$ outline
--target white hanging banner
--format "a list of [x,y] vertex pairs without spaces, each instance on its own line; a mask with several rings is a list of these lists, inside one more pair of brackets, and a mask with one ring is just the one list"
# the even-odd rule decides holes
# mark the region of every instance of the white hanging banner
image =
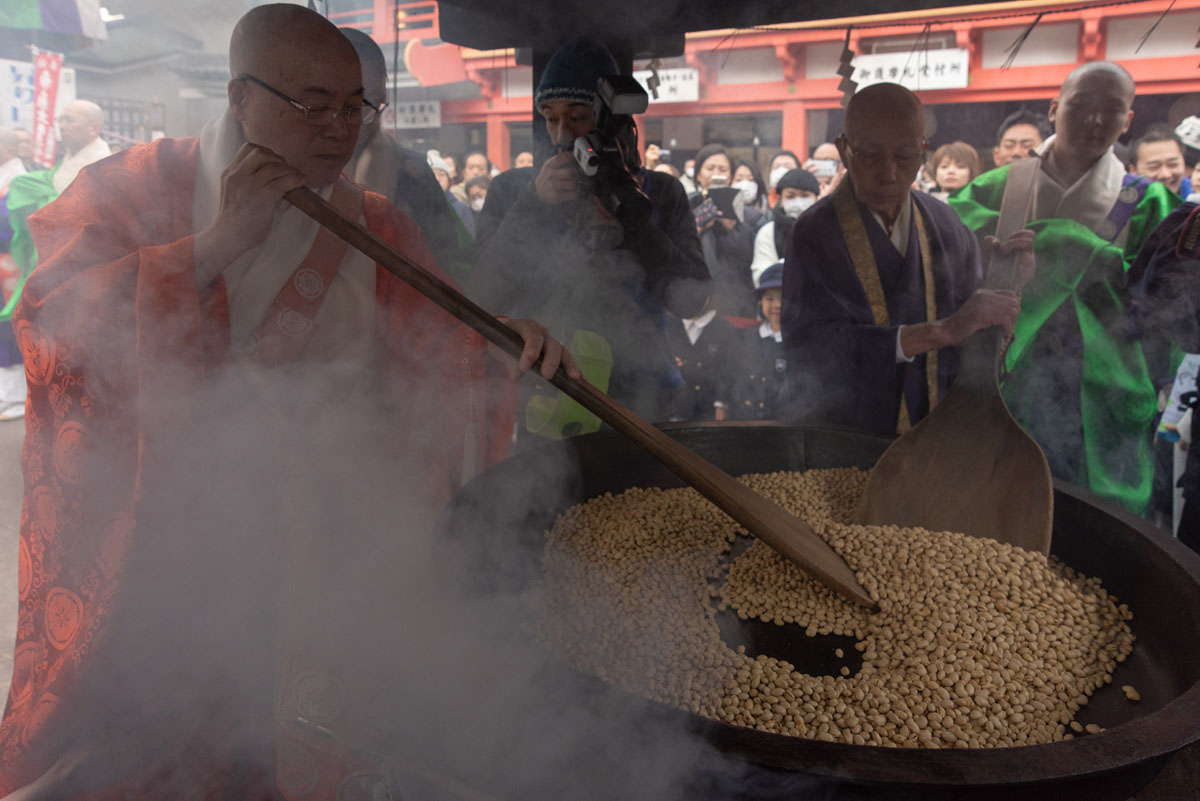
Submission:
[[698,70],[690,68],[672,68],[659,70],[658,98],[656,99],[647,82],[654,73],[650,70],[633,71],[632,75],[643,86],[650,98],[650,103],[695,102],[699,100],[700,83]]
[[441,126],[441,115],[440,100],[423,100],[419,101],[403,101],[384,109],[381,126],[385,128],[406,129],[414,129],[437,128]]
[[866,54],[856,55],[852,62],[854,69],[852,78],[857,84],[858,90],[876,83],[890,82],[900,84],[913,91],[964,88],[968,85],[969,51],[965,49],[936,49],[927,51]]

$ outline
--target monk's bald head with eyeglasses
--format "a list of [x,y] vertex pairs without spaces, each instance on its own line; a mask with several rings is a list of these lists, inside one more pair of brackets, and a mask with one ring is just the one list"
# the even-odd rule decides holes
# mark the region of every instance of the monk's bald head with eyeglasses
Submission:
[[233,33],[230,48],[231,79],[228,90],[231,114],[240,122],[247,142],[268,148],[305,175],[308,184],[319,187],[333,184],[353,154],[359,131],[367,115],[374,116],[373,108],[364,104],[362,73],[357,53],[339,30],[318,14],[298,5],[280,3],[255,7],[240,20]]
[[909,190],[923,162],[927,146],[924,113],[920,100],[909,90],[897,84],[883,83],[867,87],[854,95],[847,107],[842,133],[836,143],[851,180],[856,199],[890,223],[895,220],[907,199]]

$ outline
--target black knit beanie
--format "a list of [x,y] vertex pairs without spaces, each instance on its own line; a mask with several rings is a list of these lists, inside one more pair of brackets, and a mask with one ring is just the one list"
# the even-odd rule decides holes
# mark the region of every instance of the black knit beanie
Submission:
[[540,108],[544,103],[554,101],[567,101],[591,104],[595,98],[598,79],[603,76],[617,74],[621,72],[614,58],[604,46],[595,40],[581,36],[567,42],[556,51],[547,64],[535,91],[535,107]]
[[782,176],[776,186],[776,191],[781,193],[784,188],[792,188],[819,194],[821,188],[818,179],[806,170],[797,168],[789,171]]

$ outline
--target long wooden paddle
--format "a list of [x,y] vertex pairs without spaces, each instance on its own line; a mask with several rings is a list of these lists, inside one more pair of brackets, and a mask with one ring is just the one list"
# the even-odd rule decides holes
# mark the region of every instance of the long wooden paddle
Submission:
[[[806,524],[669,437],[583,380],[571,379],[560,366],[549,382],[648,452],[749,531],[818,580],[853,601],[868,607],[876,606],[844,561]],[[304,187],[285,194],[288,201],[509,354],[518,358],[523,349],[522,337],[472,301],[408,259],[354,221],[347,220],[321,198]]]
[[[1011,415],[1001,395],[998,382],[998,365],[1004,349],[1003,333],[998,327],[978,332],[963,345],[960,372],[948,396],[925,419],[889,446],[871,473],[857,515],[862,524],[920,527],[937,531],[957,531],[980,537],[987,537],[1034,551],[1049,552],[1053,512],[1053,483],[1044,452]],[[1013,188],[1020,202],[1003,204],[996,235],[1001,241],[1024,226],[1035,170],[1022,167],[1020,174],[1010,168],[1010,181],[1021,180],[1026,186]],[[992,253],[986,283],[989,288],[1013,288],[1016,254],[1002,254],[997,247]]]

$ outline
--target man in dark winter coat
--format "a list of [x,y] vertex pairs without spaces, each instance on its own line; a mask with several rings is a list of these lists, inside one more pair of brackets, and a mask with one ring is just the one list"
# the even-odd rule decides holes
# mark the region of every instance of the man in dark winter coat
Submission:
[[651,421],[670,417],[672,392],[681,380],[667,337],[667,311],[688,319],[702,312],[710,293],[710,282],[688,201],[680,183],[669,175],[640,168],[633,117],[626,118],[617,135],[629,190],[645,194],[653,210],[647,219],[618,219],[606,209],[595,184],[586,182],[571,150],[576,138],[594,131],[593,106],[599,78],[619,72],[616,62],[603,46],[582,36],[562,46],[547,65],[534,97],[557,153],[537,167],[509,170],[494,179],[477,222],[476,281],[479,302],[494,313],[519,317],[535,311],[554,333],[569,342],[577,331],[588,331],[606,340],[613,354],[608,393]]

